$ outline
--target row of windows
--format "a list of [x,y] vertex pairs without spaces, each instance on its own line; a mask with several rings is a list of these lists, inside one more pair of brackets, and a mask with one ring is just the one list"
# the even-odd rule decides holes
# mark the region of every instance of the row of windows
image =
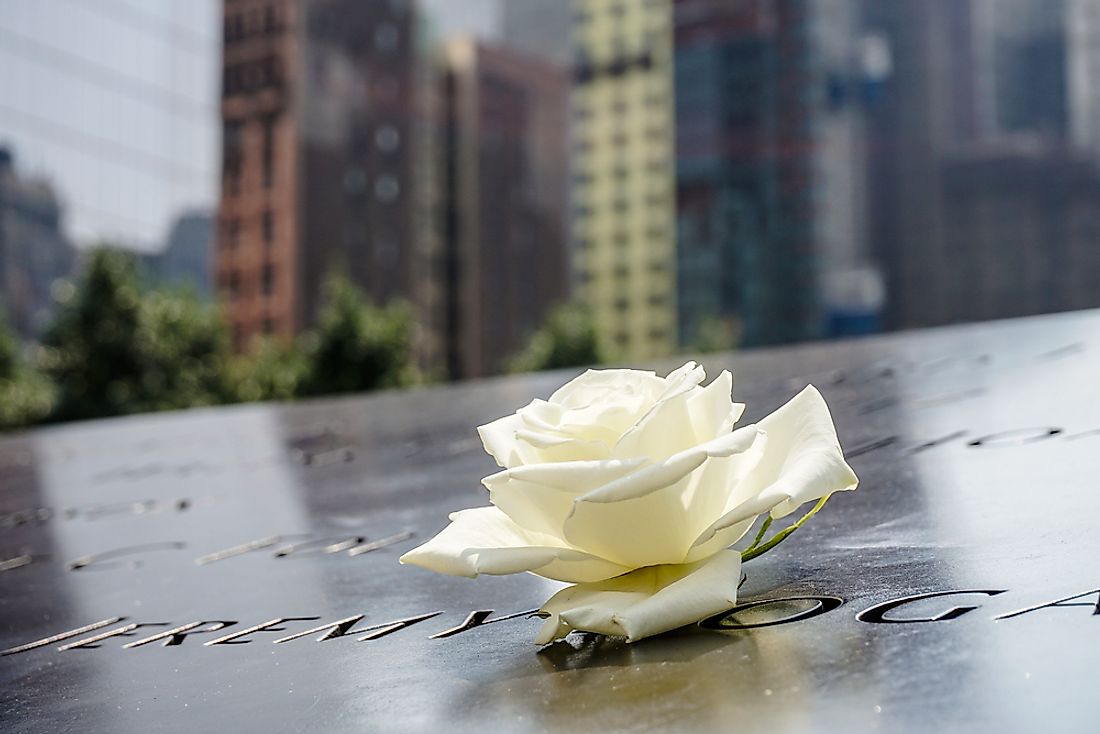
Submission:
[[[643,134],[648,141],[664,141],[669,134],[668,128],[661,125],[651,125],[645,128]],[[582,135],[578,134],[575,138],[574,146],[575,152],[582,153],[592,150],[596,145],[592,135]],[[626,130],[620,128],[613,131],[610,138],[610,143],[615,147],[621,149],[627,146],[629,138]]]
[[[668,305],[670,300],[666,294],[656,293],[649,295],[646,299],[646,303],[652,307],[662,307]],[[621,312],[625,312],[629,310],[635,305],[633,301],[626,297],[620,297],[613,300],[613,305],[616,310]]]
[[259,59],[245,61],[225,66],[223,70],[222,91],[222,96],[227,97],[242,94],[247,94],[270,88],[283,88],[285,80],[282,59],[272,54]]
[[648,51],[634,56],[617,56],[610,62],[603,64],[597,64],[591,61],[582,59],[576,66],[573,74],[575,82],[580,85],[588,84],[599,78],[615,78],[623,76],[635,70],[648,71],[654,68],[654,60],[652,54]]
[[[648,262],[645,267],[652,273],[657,274],[663,273],[670,270],[670,264],[662,259],[655,259]],[[593,269],[589,268],[580,268],[577,273],[578,278],[582,284],[590,283],[595,277],[595,273]]]
[[[639,99],[642,114],[653,114],[653,110],[671,107],[672,100],[666,90],[648,92]],[[576,102],[573,107],[573,117],[580,122],[596,116],[603,105],[594,100],[590,102]],[[611,113],[617,116],[626,116],[633,106],[628,98],[621,96],[616,96],[610,103],[609,107]]]
[[[235,217],[226,220],[222,225],[223,229],[221,241],[223,248],[230,250],[236,249],[240,242],[241,221]],[[260,226],[262,241],[270,247],[273,243],[275,238],[275,224],[274,215],[271,210],[265,210],[260,217]]]
[[272,3],[267,5],[229,14],[225,17],[223,30],[224,42],[228,45],[248,38],[260,36],[270,36],[281,32],[286,26],[285,20],[281,15],[278,8]]
[[[669,198],[660,192],[653,192],[646,196],[642,205],[643,212],[662,208],[669,204]],[[574,216],[576,220],[584,220],[593,216],[597,210],[606,211],[605,207],[597,207],[587,203],[574,207]],[[610,204],[610,209],[617,213],[624,214],[631,210],[630,202],[622,198],[616,198]]]
[[[246,279],[242,275],[241,271],[235,269],[224,275],[219,277],[219,288],[230,301],[237,301],[246,296]],[[259,293],[265,296],[270,296],[274,293],[277,282],[277,274],[275,265],[269,262],[264,264],[261,270],[259,281]]]
[[[239,193],[244,157],[244,120],[225,120],[223,127],[223,182],[226,192],[234,195]],[[272,114],[261,118],[262,135],[261,152],[261,171],[262,183],[265,188],[272,188],[275,180],[275,155],[278,115]]]
[[[611,168],[608,172],[610,176],[620,182],[627,180],[633,174],[645,173],[658,176],[663,180],[669,171],[669,161],[663,157],[649,159],[643,167],[636,166],[629,166],[621,162]],[[579,171],[573,175],[574,184],[579,187],[587,186],[599,177],[600,169],[586,171]]]

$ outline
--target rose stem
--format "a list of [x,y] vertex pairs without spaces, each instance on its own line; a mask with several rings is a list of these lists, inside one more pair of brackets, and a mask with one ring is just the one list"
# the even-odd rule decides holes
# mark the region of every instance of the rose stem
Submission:
[[750,560],[770,550],[780,543],[796,530],[824,506],[830,495],[824,495],[811,510],[791,526],[778,533],[768,541],[762,545],[756,547],[755,544],[741,553],[743,562]]

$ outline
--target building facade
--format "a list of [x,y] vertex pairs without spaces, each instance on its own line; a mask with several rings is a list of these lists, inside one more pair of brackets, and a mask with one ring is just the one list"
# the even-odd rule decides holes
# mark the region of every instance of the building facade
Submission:
[[670,354],[677,346],[675,249],[674,130],[672,71],[672,10],[671,1],[574,0],[573,7],[574,78],[572,100],[572,203],[574,262],[578,293],[592,310],[603,349],[611,358],[637,360]]
[[181,215],[172,223],[165,248],[158,256],[154,276],[158,282],[170,285],[184,286],[203,299],[211,297],[211,256],[213,248],[213,219],[207,212],[193,211]]
[[71,275],[75,262],[75,252],[61,229],[62,209],[51,186],[45,182],[20,176],[16,169],[13,155],[9,149],[0,147],[0,315],[22,338],[31,339],[39,337],[49,323],[54,311],[53,286],[56,280]]
[[414,277],[412,147],[416,81],[415,13],[410,3],[343,0],[225,0],[224,14],[222,195],[218,214],[215,265],[217,290],[227,306],[236,347],[243,350],[256,335],[292,336],[315,321],[325,278],[336,271],[347,276],[379,304],[394,298],[413,298]]
[[767,0],[760,2],[725,2],[721,0],[677,0],[675,7],[675,42],[678,319],[682,344],[695,345],[705,325],[716,320],[745,347],[790,342],[826,336],[830,315],[827,280],[867,266],[863,85],[861,70],[853,63],[859,31],[859,7],[849,0]]
[[568,77],[566,69],[508,49],[489,47],[469,39],[455,38],[444,43],[439,95],[443,135],[439,144],[442,246],[439,271],[443,291],[441,328],[447,371],[452,378],[469,378],[498,373],[542,324],[553,306],[566,299],[569,290],[566,220]]
[[951,267],[941,275],[944,299],[950,306],[950,321],[976,321],[1100,307],[1100,208],[1100,168],[1093,157],[1058,146],[1027,146],[987,145],[944,159],[942,176],[944,220],[951,224],[945,230],[945,248],[953,253]]

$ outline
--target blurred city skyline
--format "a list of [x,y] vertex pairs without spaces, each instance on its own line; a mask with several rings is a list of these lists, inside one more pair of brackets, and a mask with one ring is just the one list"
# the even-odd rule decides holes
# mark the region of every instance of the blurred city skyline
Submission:
[[74,0],[10,0],[0,15],[0,144],[9,147],[21,172],[48,181],[62,200],[68,236],[80,247],[104,240],[145,251],[162,249],[175,218],[189,210],[212,210],[218,197],[220,132],[218,105],[220,91],[221,1],[203,0],[182,3],[171,0],[78,2]]
[[[164,249],[177,218],[193,212],[212,212],[217,206],[220,185],[222,0],[95,0],[7,0],[0,19],[0,145],[8,149],[22,175],[51,185],[65,213],[64,232],[79,249],[105,241],[144,253]],[[420,6],[432,19],[437,35],[463,34],[484,40],[498,37],[501,25],[501,0],[420,0]]]
[[326,274],[339,270],[376,305],[404,300],[414,317],[414,349],[421,370],[461,380],[502,371],[562,304],[579,304],[591,319],[606,360],[638,361],[693,349],[728,349],[1100,306],[1100,12],[1100,0],[445,0],[149,0],[9,0],[0,22],[0,278],[10,318],[24,337],[37,337],[52,314],[52,283],[75,272],[83,258],[71,249],[103,242],[139,251],[150,285],[190,280],[203,296],[219,302],[236,350],[245,351],[261,337],[293,339],[316,325]]

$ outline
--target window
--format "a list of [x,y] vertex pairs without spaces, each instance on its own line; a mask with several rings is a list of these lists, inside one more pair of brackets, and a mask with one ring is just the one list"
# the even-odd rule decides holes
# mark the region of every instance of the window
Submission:
[[262,151],[263,179],[264,188],[269,188],[274,184],[275,170],[275,136],[277,129],[277,118],[274,114],[263,118],[263,147]]
[[239,229],[240,231],[239,221],[235,218],[231,218],[224,223],[223,231],[222,244],[223,248],[230,250],[235,249],[239,242]]
[[263,268],[262,275],[262,288],[263,294],[269,296],[273,293],[275,282],[275,270],[274,265],[270,263],[266,263]]
[[387,203],[391,203],[397,199],[400,193],[400,185],[397,179],[390,175],[382,175],[377,180],[375,184],[375,194],[378,200]]
[[378,149],[383,152],[393,152],[397,150],[400,144],[400,134],[396,127],[389,125],[382,125],[377,131],[375,135],[375,143]]
[[274,224],[273,213],[269,210],[263,211],[262,220],[262,234],[264,242],[270,246],[274,241]]
[[239,193],[242,163],[243,133],[243,121],[235,120],[226,120],[223,126],[223,180],[227,193],[232,194]]
[[274,169],[275,165],[274,158],[274,142],[275,122],[273,117],[266,117],[263,122],[262,172],[262,177],[264,188],[270,188],[274,182]]

